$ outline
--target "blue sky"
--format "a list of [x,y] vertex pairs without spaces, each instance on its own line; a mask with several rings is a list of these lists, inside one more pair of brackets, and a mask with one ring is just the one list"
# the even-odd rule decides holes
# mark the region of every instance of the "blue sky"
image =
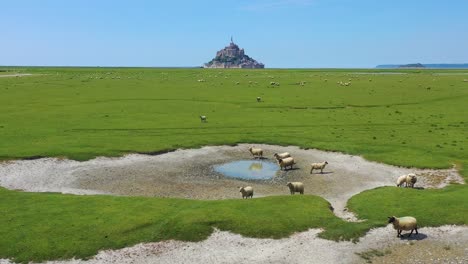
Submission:
[[173,0],[169,1],[145,0],[0,0],[0,65],[125,66],[198,66],[212,59],[217,51],[228,44],[231,34],[236,43],[245,49],[247,54],[270,67],[373,67],[380,64],[423,62],[421,63],[468,63],[468,0],[260,0],[203,0],[193,1]]

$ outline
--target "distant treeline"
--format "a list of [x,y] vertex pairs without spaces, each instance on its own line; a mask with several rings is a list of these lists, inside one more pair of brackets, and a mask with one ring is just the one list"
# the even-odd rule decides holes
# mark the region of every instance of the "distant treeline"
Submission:
[[[421,65],[425,68],[438,69],[468,69],[468,64],[421,64],[418,63],[413,65]],[[376,66],[376,68],[385,69],[394,69],[403,67],[407,67],[414,64],[389,64],[387,65],[380,65]]]

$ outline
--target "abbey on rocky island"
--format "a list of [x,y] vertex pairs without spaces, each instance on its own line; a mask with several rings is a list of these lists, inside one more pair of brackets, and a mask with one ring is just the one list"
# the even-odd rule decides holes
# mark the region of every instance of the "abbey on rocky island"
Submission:
[[240,49],[239,46],[234,43],[231,36],[230,45],[221,50],[216,53],[216,57],[212,60],[204,65],[204,68],[264,68],[264,64],[258,62],[245,54],[244,49]]

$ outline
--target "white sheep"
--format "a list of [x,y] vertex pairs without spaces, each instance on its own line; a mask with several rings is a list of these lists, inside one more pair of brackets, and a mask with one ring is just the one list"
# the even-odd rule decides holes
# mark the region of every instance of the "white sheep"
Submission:
[[299,192],[300,194],[304,194],[304,184],[301,182],[288,182],[286,186],[288,186],[290,190],[290,192],[293,196],[295,193],[295,192]]
[[320,169],[322,174],[323,172],[323,170],[328,163],[327,161],[323,161],[325,162],[317,163],[312,163],[311,165],[311,169],[310,174],[312,174],[314,169]]
[[407,231],[411,230],[411,233],[409,234],[409,238],[415,229],[416,233],[417,236],[418,232],[417,227],[417,222],[416,218],[409,216],[401,217],[397,218],[399,217],[391,216],[393,217],[388,217],[388,223],[392,223],[395,230],[397,230],[397,237],[400,237],[403,230]]
[[254,192],[252,187],[251,186],[248,186],[244,187],[239,187],[239,191],[242,195],[243,200],[244,198],[246,199],[250,197],[251,198],[253,198],[253,194]]
[[285,171],[289,165],[290,169],[293,169],[293,166],[295,163],[294,159],[291,157],[287,157],[289,158],[280,159],[282,158],[278,159],[278,163],[280,166],[281,171],[284,167]]
[[201,122],[207,122],[207,117],[203,115],[201,115],[200,118]]
[[286,158],[291,157],[290,153],[286,152],[282,153],[274,153],[274,155],[273,155],[277,160]]
[[255,148],[251,147],[248,149],[255,159],[257,157],[261,158],[263,155],[263,150],[260,148]]
[[414,188],[414,184],[416,183],[417,179],[416,175],[411,173],[412,174],[408,174],[406,180],[406,184],[407,188],[408,186],[412,188]]
[[258,97],[256,98],[257,102],[261,102],[261,97]]
[[414,188],[414,184],[416,183],[417,179],[416,175],[412,173],[409,174],[400,176],[397,180],[397,187],[399,187],[403,186],[404,183],[406,188],[409,184],[410,186],[410,187]]

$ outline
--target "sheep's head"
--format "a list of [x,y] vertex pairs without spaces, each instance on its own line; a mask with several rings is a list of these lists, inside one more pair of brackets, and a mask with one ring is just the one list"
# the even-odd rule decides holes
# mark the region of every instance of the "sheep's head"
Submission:
[[388,217],[388,223],[392,223],[395,222],[396,218],[395,216],[391,216],[393,217]]
[[325,160],[324,164],[328,164],[327,160],[326,162]]
[[252,151],[253,147],[249,147],[248,150],[251,151]]
[[239,187],[239,192],[243,193],[245,191],[244,188],[245,187]]
[[291,187],[292,185],[292,183],[291,182],[287,182],[286,186]]
[[278,155],[278,153],[274,153],[274,155],[272,156],[277,157]]

